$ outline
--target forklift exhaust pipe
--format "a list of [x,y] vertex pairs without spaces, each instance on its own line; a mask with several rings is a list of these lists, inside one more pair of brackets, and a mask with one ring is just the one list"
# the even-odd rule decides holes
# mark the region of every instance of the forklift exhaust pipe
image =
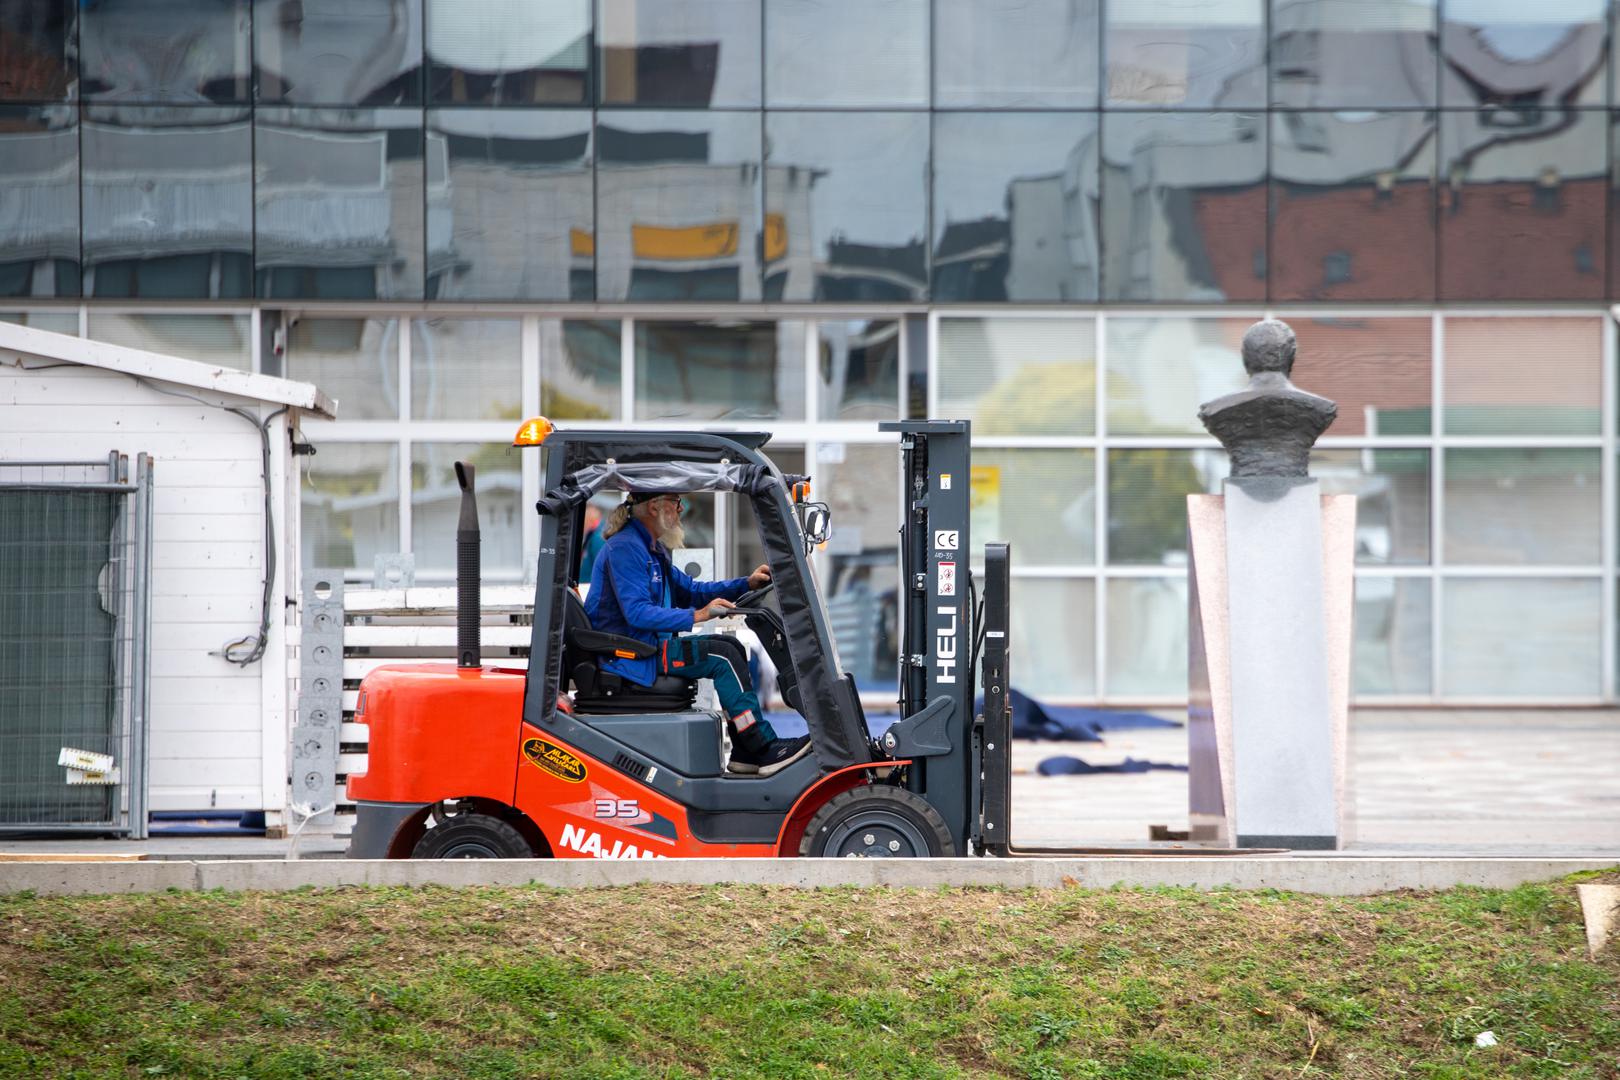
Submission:
[[475,468],[471,463],[457,461],[454,466],[461,497],[457,534],[457,660],[459,669],[475,669],[481,666],[480,621],[481,617],[480,583],[481,579],[480,550],[481,540],[475,493]]

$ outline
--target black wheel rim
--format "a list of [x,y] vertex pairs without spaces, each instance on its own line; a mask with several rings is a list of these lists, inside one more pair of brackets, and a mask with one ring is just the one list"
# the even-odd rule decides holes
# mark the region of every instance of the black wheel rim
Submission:
[[866,858],[912,858],[929,856],[930,850],[925,833],[909,820],[891,811],[874,809],[853,814],[847,821],[830,826],[824,854],[831,857]]

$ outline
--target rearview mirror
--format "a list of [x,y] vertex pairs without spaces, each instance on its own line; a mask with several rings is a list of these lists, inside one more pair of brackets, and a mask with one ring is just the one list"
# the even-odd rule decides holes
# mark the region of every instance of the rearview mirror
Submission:
[[830,510],[825,502],[801,502],[795,507],[807,549],[807,554],[817,546],[827,541],[830,536]]

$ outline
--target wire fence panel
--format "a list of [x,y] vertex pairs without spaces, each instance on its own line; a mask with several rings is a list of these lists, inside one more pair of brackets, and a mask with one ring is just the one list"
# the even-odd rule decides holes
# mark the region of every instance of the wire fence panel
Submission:
[[0,462],[0,830],[81,830],[146,835],[146,761],[149,646],[151,463],[144,453],[133,462],[116,452],[103,462]]

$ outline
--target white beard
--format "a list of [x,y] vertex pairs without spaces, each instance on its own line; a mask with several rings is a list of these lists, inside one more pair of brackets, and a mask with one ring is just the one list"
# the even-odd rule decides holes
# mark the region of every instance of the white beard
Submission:
[[659,542],[667,549],[672,552],[684,547],[685,541],[685,529],[678,523],[673,526],[662,529],[658,536]]

